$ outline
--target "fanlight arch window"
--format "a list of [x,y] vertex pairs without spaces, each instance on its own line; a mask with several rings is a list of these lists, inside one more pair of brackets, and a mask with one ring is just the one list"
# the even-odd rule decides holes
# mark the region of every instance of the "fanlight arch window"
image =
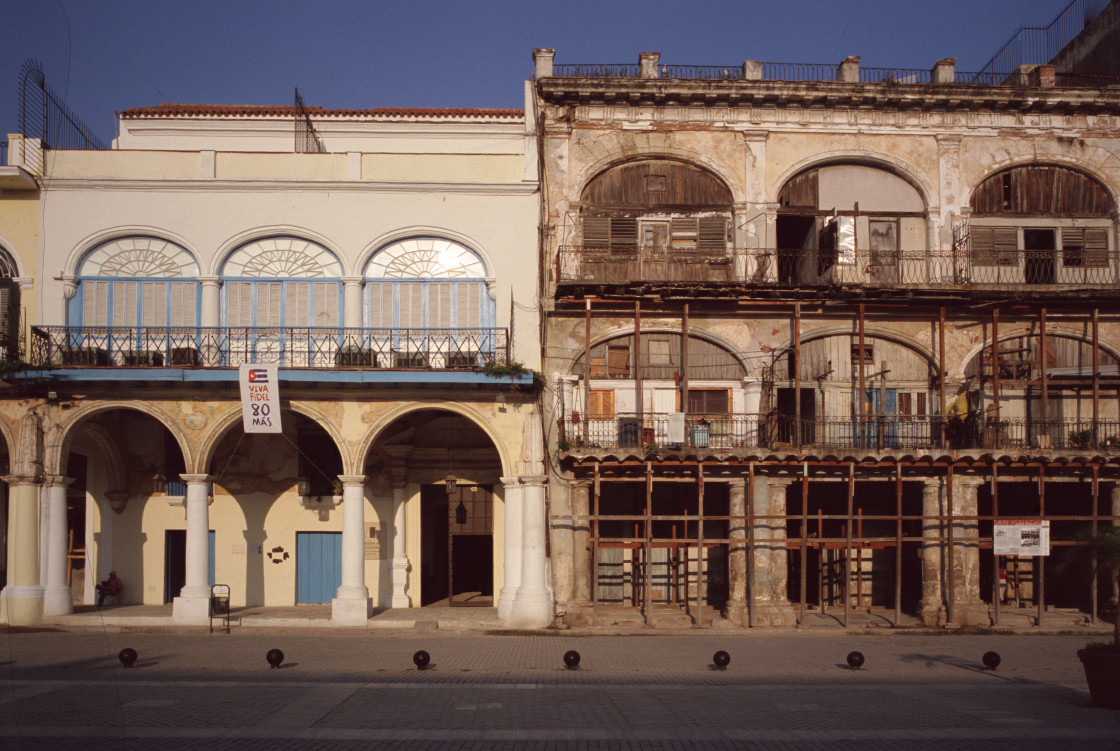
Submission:
[[494,317],[492,302],[487,294],[485,265],[477,254],[461,244],[441,238],[412,238],[394,243],[378,251],[371,259],[366,270],[366,317],[369,327],[376,328],[474,328],[493,326]]
[[301,238],[284,236],[256,240],[240,247],[231,254],[223,266],[224,317],[227,325],[234,327],[337,327],[341,319],[343,301],[341,291],[342,265],[333,253],[320,245]]
[[200,287],[198,280],[199,266],[191,253],[177,244],[156,237],[132,236],[114,239],[99,245],[86,255],[78,270],[78,292],[70,305],[70,318],[72,323],[88,326],[194,326],[198,324]]

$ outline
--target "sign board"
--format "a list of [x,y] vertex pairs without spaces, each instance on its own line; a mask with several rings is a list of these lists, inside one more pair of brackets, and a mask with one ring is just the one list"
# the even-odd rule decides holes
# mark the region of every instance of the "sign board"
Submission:
[[1048,556],[1050,551],[1050,522],[1045,520],[996,519],[993,524],[994,534],[994,554],[999,555],[1012,555],[1024,557]]
[[239,379],[243,416],[244,433],[282,433],[281,423],[277,365],[242,364],[239,369]]

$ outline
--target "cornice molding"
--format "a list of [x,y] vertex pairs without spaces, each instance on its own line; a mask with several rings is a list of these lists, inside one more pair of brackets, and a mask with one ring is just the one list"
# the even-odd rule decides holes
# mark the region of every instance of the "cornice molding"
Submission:
[[533,195],[538,189],[536,182],[482,183],[402,182],[328,180],[303,181],[291,180],[258,180],[190,179],[168,180],[52,177],[49,187],[51,192],[101,190],[160,192],[229,192],[233,193],[309,191],[371,193],[440,193],[509,196]]

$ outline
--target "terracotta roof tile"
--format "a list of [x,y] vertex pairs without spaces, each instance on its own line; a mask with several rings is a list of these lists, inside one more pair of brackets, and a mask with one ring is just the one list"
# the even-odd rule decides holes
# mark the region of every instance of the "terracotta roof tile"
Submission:
[[[304,109],[314,118],[368,118],[372,119],[419,118],[443,119],[456,118],[522,118],[524,113],[522,109],[450,108],[384,108],[362,109],[329,109],[316,106],[309,106]],[[294,115],[294,107],[290,105],[245,105],[165,103],[152,107],[131,108],[118,113],[122,119],[193,117],[290,117]]]

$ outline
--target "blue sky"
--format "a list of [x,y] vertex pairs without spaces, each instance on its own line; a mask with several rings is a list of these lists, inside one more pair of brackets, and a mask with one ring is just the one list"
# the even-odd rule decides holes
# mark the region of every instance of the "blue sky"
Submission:
[[32,56],[42,63],[49,86],[65,97],[71,109],[107,142],[115,135],[114,111],[164,102],[290,104],[296,86],[307,104],[345,108],[394,107],[522,107],[522,83],[530,73],[533,47],[555,47],[557,63],[636,63],[640,51],[660,51],[662,64],[734,65],[742,61],[835,63],[849,55],[861,55],[864,67],[928,68],[940,57],[957,57],[957,70],[977,71],[1019,26],[1046,26],[1069,0],[942,0],[935,2],[800,0],[713,0],[703,3],[676,1],[531,3],[494,0],[455,2],[328,0],[197,0],[189,3],[166,0],[2,0],[4,45],[0,45],[0,127],[7,133],[18,129],[18,76],[23,61]]

